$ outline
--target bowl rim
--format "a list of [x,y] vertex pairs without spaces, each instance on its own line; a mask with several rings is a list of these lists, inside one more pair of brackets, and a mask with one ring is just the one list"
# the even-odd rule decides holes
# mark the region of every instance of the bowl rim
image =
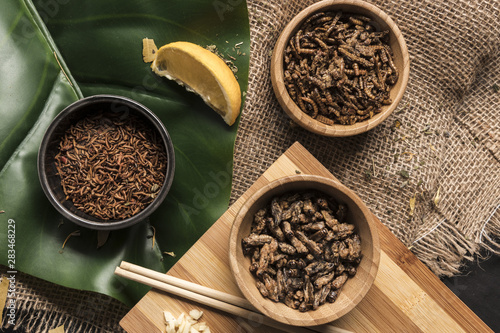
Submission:
[[[95,230],[116,230],[126,228],[136,224],[144,220],[159,207],[166,197],[172,184],[175,172],[175,155],[172,140],[167,130],[161,120],[148,108],[142,104],[132,99],[118,95],[104,94],[90,96],[80,99],[65,107],[51,122],[45,132],[40,144],[38,151],[37,162],[38,178],[44,193],[50,202],[59,213],[72,222],[84,227]],[[165,179],[162,188],[157,196],[148,206],[138,213],[126,219],[114,221],[103,221],[105,222],[92,221],[76,215],[63,206],[59,200],[56,200],[55,193],[48,183],[47,170],[44,162],[46,153],[49,146],[49,140],[56,129],[67,116],[83,107],[96,103],[109,103],[119,103],[121,106],[130,107],[144,115],[151,124],[160,134],[165,145],[168,161]]]
[[[374,128],[386,119],[396,108],[400,102],[405,92],[409,80],[410,64],[409,54],[406,43],[399,28],[389,15],[378,7],[362,0],[323,0],[305,8],[292,18],[283,30],[276,41],[271,60],[271,79],[274,92],[280,105],[288,116],[299,125],[309,131],[320,135],[334,137],[341,137],[350,136],[363,133]],[[329,125],[323,123],[309,116],[300,109],[291,98],[283,82],[284,73],[283,64],[283,54],[287,43],[292,35],[305,20],[311,15],[317,12],[338,8],[344,6],[361,8],[371,13],[372,16],[376,16],[387,24],[394,35],[397,43],[400,47],[402,55],[403,70],[400,74],[398,79],[401,83],[400,89],[390,105],[381,112],[366,120],[350,125],[343,125],[339,124]]]
[[[363,299],[373,284],[380,264],[380,239],[373,215],[359,197],[352,191],[337,180],[327,177],[317,175],[301,174],[299,175],[285,176],[272,181],[259,189],[247,198],[236,214],[230,231],[229,240],[229,259],[231,271],[239,289],[248,301],[262,313],[267,316],[275,320],[289,325],[300,326],[311,326],[324,324],[337,319],[349,312]],[[275,189],[296,182],[301,182],[309,184],[316,183],[332,187],[348,196],[359,208],[364,216],[366,217],[368,229],[372,239],[372,249],[373,255],[365,283],[355,294],[350,303],[339,311],[323,318],[315,318],[313,317],[305,318],[309,312],[302,313],[297,310],[297,317],[293,318],[282,316],[269,311],[262,303],[263,297],[257,298],[250,292],[248,287],[241,278],[241,272],[238,264],[237,253],[238,246],[241,246],[241,242],[237,239],[240,228],[248,212],[262,196]],[[285,187],[279,193],[287,191]]]

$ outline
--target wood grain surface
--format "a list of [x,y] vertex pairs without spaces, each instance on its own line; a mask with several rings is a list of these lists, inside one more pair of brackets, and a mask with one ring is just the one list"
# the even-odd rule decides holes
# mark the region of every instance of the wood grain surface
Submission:
[[[351,190],[330,177],[324,177],[317,175],[295,174],[290,176],[285,176],[266,185],[252,195],[248,200],[244,202],[233,222],[229,239],[229,262],[236,282],[243,294],[258,311],[278,321],[289,325],[302,326],[320,325],[328,323],[341,317],[357,305],[370,289],[376,276],[380,260],[380,245],[377,227],[374,220],[373,215],[359,197]],[[275,197],[290,193],[298,193],[312,190],[318,191],[340,203],[346,205],[348,214],[344,222],[355,224],[355,229],[361,240],[361,248],[362,258],[357,268],[357,273],[342,288],[336,301],[332,303],[327,302],[314,311],[298,311],[287,306],[281,302],[276,302],[262,296],[256,285],[255,275],[250,272],[251,261],[249,257],[244,255],[242,247],[242,240],[250,234],[255,214]]]
[[[339,328],[355,332],[494,332],[479,318],[421,262],[375,217],[380,237],[381,257],[378,273],[373,285],[364,298],[353,310],[330,324]],[[299,143],[295,143],[258,179],[194,245],[169,271],[168,274],[212,288],[243,297],[232,277],[228,259],[229,235],[234,217],[245,200],[258,189],[273,180],[297,173],[319,175],[335,179],[331,173],[325,168]],[[262,325],[247,318],[234,317],[153,289],[144,296],[121,321],[120,325],[129,333],[142,333],[165,332],[163,311],[167,310],[177,315],[195,308],[204,311],[202,319],[208,323],[212,332],[282,332]]]

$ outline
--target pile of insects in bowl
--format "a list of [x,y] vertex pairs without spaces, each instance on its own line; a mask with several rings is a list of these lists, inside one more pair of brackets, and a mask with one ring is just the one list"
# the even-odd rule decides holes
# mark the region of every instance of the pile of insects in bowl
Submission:
[[160,191],[165,179],[167,163],[167,157],[165,147],[159,134],[144,123],[139,117],[132,115],[125,117],[109,112],[99,112],[94,115],[83,118],[70,127],[61,138],[59,146],[59,151],[55,157],[55,164],[66,199],[71,201],[77,209],[99,219],[106,220],[119,220],[128,218],[140,212],[152,202]]
[[291,98],[302,111],[318,121],[330,125],[336,124],[349,125],[366,120],[381,112],[381,107],[392,103],[389,93],[391,88],[398,81],[398,71],[393,61],[393,55],[389,42],[389,30],[377,31],[375,23],[369,18],[364,16],[339,12],[319,12],[308,18],[290,39],[286,47],[284,57],[284,83]]
[[353,224],[346,223],[347,207],[318,192],[298,192],[273,198],[269,204],[256,212],[249,235],[242,240],[243,253],[251,258],[250,270],[256,278],[257,288],[263,296],[277,302],[281,302],[292,308],[303,312],[316,309],[327,301],[332,303],[336,300],[341,289],[348,279],[356,274],[358,265],[361,260],[361,241]]

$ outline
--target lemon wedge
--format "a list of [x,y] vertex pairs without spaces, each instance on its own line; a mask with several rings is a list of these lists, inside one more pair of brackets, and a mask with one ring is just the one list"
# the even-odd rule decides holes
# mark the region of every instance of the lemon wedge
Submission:
[[[163,46],[158,50],[153,52],[156,55],[151,66],[152,70],[158,75],[175,81],[187,89],[196,93],[202,97],[204,101],[221,116],[227,124],[232,125],[236,120],[240,112],[241,102],[241,94],[240,87],[233,73],[226,63],[215,54],[204,48],[196,44],[180,41],[167,44]],[[148,47],[151,49],[151,43]]]

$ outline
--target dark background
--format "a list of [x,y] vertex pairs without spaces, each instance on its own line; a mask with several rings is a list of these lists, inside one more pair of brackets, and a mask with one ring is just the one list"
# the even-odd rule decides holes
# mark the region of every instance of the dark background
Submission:
[[468,265],[463,271],[468,273],[450,278],[441,279],[448,287],[458,297],[484,322],[495,332],[500,332],[500,256],[493,256],[485,254],[486,258],[477,258],[476,261]]

